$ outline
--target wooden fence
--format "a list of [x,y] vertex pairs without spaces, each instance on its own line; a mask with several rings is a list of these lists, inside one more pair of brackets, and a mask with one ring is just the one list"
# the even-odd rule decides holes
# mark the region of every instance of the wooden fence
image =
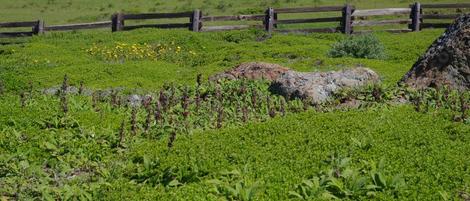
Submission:
[[[202,16],[201,14],[201,22],[198,27],[199,31],[223,31],[236,30],[245,29],[256,28],[261,29],[265,26],[263,26],[265,19],[266,16],[263,14],[260,14],[256,15],[245,15],[223,16]],[[253,25],[248,25],[244,24],[240,25],[235,25],[213,26],[204,26],[203,27],[204,23],[215,22],[226,22],[229,21],[238,21],[242,22],[247,21],[256,21],[260,23]]]
[[[349,5],[343,6],[314,7],[308,8],[288,8],[272,9],[269,14],[273,15],[268,17],[272,20],[273,26],[270,25],[266,27],[269,32],[273,28],[274,31],[286,33],[293,32],[300,32],[305,33],[320,32],[331,33],[338,32],[347,33],[351,33],[351,15],[353,11],[353,7]],[[337,13],[342,12],[342,16],[330,17],[318,18],[296,19],[284,19],[286,20],[279,19],[279,14],[304,13],[314,13],[316,12],[333,12]],[[297,29],[289,29],[279,30],[277,25],[282,24],[288,24],[311,23],[321,23],[324,22],[339,22],[338,26],[334,27],[319,28]]]
[[102,21],[104,22],[85,23],[77,24],[61,25],[57,25],[44,27],[44,30],[47,31],[63,31],[74,30],[91,29],[108,28],[112,25],[111,21]]
[[415,26],[422,28],[420,29],[427,28],[445,28],[450,24],[439,22],[435,23],[431,22],[427,22],[428,20],[449,19],[454,19],[460,15],[458,14],[423,14],[423,10],[430,9],[457,9],[470,8],[470,3],[456,4],[427,4],[419,5],[419,3],[416,3],[414,8],[416,13],[414,14],[418,16],[420,20],[421,21],[417,21],[418,25]]
[[38,20],[39,21],[14,22],[12,22],[0,23],[0,28],[22,28],[26,27],[31,28],[31,31],[27,31],[17,32],[19,31],[11,32],[0,32],[0,38],[15,37],[19,37],[37,35],[44,32],[44,25],[42,21]]
[[[460,13],[443,14],[435,13],[426,13],[427,10],[444,9],[460,9],[470,8],[470,3],[448,4],[421,4],[417,2],[411,5],[407,8],[392,8],[376,9],[358,10],[353,6],[348,4],[341,6],[308,7],[298,8],[269,8],[263,13],[251,15],[215,16],[204,16],[200,10],[195,10],[191,12],[169,13],[152,13],[132,14],[116,13],[111,17],[111,21],[77,24],[46,26],[42,20],[23,22],[12,22],[0,23],[0,28],[32,27],[32,31],[22,32],[0,32],[0,37],[13,37],[30,36],[52,31],[60,31],[90,29],[110,29],[114,32],[132,30],[142,28],[186,28],[194,32],[217,31],[223,31],[245,29],[263,29],[268,32],[279,32],[283,33],[296,32],[305,33],[320,32],[327,33],[340,32],[346,34],[360,33],[373,31],[366,28],[371,27],[393,25],[407,25],[400,29],[386,29],[383,31],[398,33],[405,32],[418,31],[428,28],[446,28],[451,23],[435,22],[431,20],[455,19]],[[187,22],[179,23],[148,24],[134,25],[126,25],[125,21],[134,20],[163,19],[176,19],[187,19]],[[326,23],[338,23],[337,26],[332,27],[293,29],[280,29],[277,25],[293,24],[297,24]],[[331,14],[335,13],[336,15],[332,17],[293,19],[280,19],[284,14],[301,13],[318,13],[318,12]],[[233,25],[229,25],[207,26],[212,22],[222,22],[224,21],[237,21],[243,24]],[[386,20],[382,19],[372,20],[370,18],[378,17],[389,16]],[[253,21],[257,24],[247,24],[246,21]]]
[[[198,23],[200,17],[196,16],[196,18],[193,17],[201,12],[197,10],[193,12],[169,13],[155,13],[133,14],[129,14],[117,13],[112,16],[112,32],[121,31],[132,30],[142,28],[188,28],[188,26],[190,30],[194,30],[192,28],[194,23]],[[125,26],[125,20],[137,20],[160,19],[171,19],[173,18],[189,18],[189,23],[182,23],[160,24],[149,24],[141,25]]]

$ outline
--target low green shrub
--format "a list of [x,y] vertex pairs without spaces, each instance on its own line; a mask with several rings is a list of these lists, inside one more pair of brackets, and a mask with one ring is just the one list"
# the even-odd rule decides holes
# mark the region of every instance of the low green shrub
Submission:
[[385,58],[384,47],[382,43],[373,35],[361,35],[355,36],[348,37],[332,45],[332,49],[328,53],[329,56],[334,58],[341,57],[352,57],[356,58],[377,59],[381,59]]
[[406,185],[402,175],[386,175],[384,171],[384,162],[383,158],[377,165],[374,161],[362,161],[363,165],[359,168],[354,168],[350,167],[351,158],[339,158],[333,155],[330,160],[327,161],[329,166],[326,170],[322,171],[316,176],[308,180],[304,180],[301,184],[297,185],[294,191],[289,191],[289,195],[291,198],[303,200],[316,199],[324,200],[339,199],[351,199],[356,200],[367,197],[370,198],[375,196],[380,192],[389,192],[396,198],[397,198]]

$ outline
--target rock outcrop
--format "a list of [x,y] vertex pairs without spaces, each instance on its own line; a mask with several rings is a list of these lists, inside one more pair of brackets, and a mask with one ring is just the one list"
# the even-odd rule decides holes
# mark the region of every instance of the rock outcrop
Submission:
[[233,80],[238,79],[248,79],[253,80],[262,79],[271,81],[276,79],[282,74],[289,70],[288,68],[275,64],[260,62],[249,62],[247,63],[243,63],[228,71],[221,73],[215,75],[209,78],[209,80],[216,81],[214,80],[225,79]]
[[296,98],[307,99],[311,100],[314,103],[320,103],[325,101],[337,91],[343,88],[350,87],[357,87],[380,82],[379,76],[372,70],[365,68],[356,68],[340,71],[323,72],[301,73],[303,72],[288,71],[283,74],[271,84],[270,89],[271,92],[282,95],[290,99]]
[[430,87],[435,87],[448,86],[455,89],[464,90],[470,89],[470,14],[465,14],[458,18],[452,25],[448,27],[444,34],[437,39],[429,48],[425,54],[415,63],[410,71],[402,78],[400,82],[411,87],[419,89]]

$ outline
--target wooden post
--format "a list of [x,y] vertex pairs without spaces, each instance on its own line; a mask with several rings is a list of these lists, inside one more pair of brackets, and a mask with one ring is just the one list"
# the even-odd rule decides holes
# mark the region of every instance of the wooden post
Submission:
[[124,26],[124,21],[123,14],[121,13],[117,13],[112,16],[112,32],[122,31]]
[[199,32],[201,28],[201,16],[202,18],[201,11],[197,9],[193,11],[193,14],[191,18],[190,19],[190,26],[189,28],[190,30],[195,32]]
[[411,13],[410,16],[412,24],[411,25],[410,29],[414,32],[420,31],[421,17],[421,6],[419,2],[416,2],[416,3],[412,5]]
[[342,22],[341,20],[342,33],[349,35],[352,33],[352,14],[353,10],[351,5],[347,4],[346,4],[343,9],[342,14]]
[[271,34],[273,30],[274,20],[274,10],[273,8],[269,8],[266,10],[265,23],[265,30],[269,33]]
[[36,25],[33,27],[32,31],[34,35],[43,34],[44,32],[44,21],[40,20],[38,20]]
[[278,28],[277,23],[278,17],[278,13],[274,13],[274,28]]

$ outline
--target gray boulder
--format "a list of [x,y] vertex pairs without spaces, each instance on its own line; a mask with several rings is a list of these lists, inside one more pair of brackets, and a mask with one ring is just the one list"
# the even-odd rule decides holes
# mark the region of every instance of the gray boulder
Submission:
[[444,34],[440,37],[432,44],[424,55],[415,63],[410,71],[402,78],[400,82],[411,87],[419,89],[429,87],[435,87],[448,86],[455,89],[466,90],[470,89],[470,14],[465,14],[458,18],[452,25],[448,27]]
[[271,81],[276,79],[283,73],[289,70],[289,69],[280,65],[276,64],[261,62],[246,62],[248,63],[243,63],[229,70],[215,75],[210,77],[209,80],[216,81],[222,79],[234,80],[238,79],[259,80],[263,79]]
[[277,79],[271,83],[270,90],[271,92],[282,95],[289,99],[299,98],[304,99],[308,99],[312,101],[312,103],[321,103],[326,101],[337,91],[346,87],[352,87],[365,86],[363,85],[378,83],[380,80],[378,74],[371,70],[366,68],[355,68],[341,71],[321,72],[304,73],[289,70],[283,74]]

